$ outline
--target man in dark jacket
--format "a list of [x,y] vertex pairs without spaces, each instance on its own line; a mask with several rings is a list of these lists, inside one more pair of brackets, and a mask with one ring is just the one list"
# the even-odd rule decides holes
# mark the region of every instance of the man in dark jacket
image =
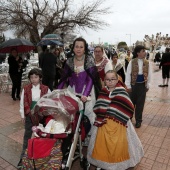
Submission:
[[162,56],[162,59],[160,63],[159,68],[161,69],[162,66],[162,72],[163,84],[159,85],[159,87],[167,87],[169,82],[169,78],[170,66],[170,48],[166,48],[165,52]]
[[43,56],[41,63],[42,72],[43,74],[43,78],[42,82],[43,84],[48,86],[51,91],[53,90],[53,84],[55,80],[56,70],[56,56],[53,54],[55,49],[55,46],[51,46],[50,49],[50,51],[45,53]]

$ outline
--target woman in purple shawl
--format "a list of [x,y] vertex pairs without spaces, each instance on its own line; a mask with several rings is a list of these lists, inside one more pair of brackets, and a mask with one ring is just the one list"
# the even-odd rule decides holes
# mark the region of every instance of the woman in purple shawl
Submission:
[[81,101],[85,103],[85,113],[84,113],[89,119],[92,125],[95,119],[95,115],[93,112],[93,107],[95,103],[96,99],[96,97],[101,89],[100,79],[97,71],[97,67],[95,66],[95,62],[93,56],[88,53],[88,47],[86,42],[85,39],[81,38],[77,38],[73,43],[72,51],[74,55],[73,57],[68,59],[65,65],[58,87],[58,89],[62,89],[67,83],[68,87],[68,91],[69,90],[76,95],[80,95]]

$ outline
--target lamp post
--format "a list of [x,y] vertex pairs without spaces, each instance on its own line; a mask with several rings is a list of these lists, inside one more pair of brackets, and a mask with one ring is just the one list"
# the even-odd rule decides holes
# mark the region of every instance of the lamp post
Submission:
[[130,36],[130,47],[131,45],[131,34],[125,34],[128,35]]

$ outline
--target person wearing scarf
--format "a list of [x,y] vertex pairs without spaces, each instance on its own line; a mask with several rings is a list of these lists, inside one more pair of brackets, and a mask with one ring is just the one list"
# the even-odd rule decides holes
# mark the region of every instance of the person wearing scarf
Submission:
[[113,68],[121,78],[123,83],[125,82],[125,74],[123,66],[121,62],[119,61],[117,53],[111,53],[111,56]]
[[85,105],[85,110],[84,114],[88,117],[92,125],[95,119],[95,115],[93,112],[93,107],[100,90],[101,90],[101,85],[99,76],[96,65],[95,64],[94,57],[88,53],[88,49],[86,41],[82,38],[78,38],[73,42],[72,53],[75,55],[67,60],[65,65],[57,88],[60,89],[64,88],[64,86],[68,86],[68,90],[75,94],[75,95],[80,96],[81,101],[86,104]]
[[118,76],[116,72],[111,70],[106,73],[105,81],[106,87],[104,87],[100,93],[98,98],[94,107],[94,111],[96,115],[96,120],[92,129],[90,142],[88,147],[87,156],[88,162],[100,168],[110,170],[124,170],[135,166],[141,159],[144,155],[142,145],[135,131],[130,119],[133,115],[134,107],[130,99],[128,94],[122,84],[123,83],[118,80]]
[[112,70],[113,68],[111,61],[109,60],[107,56],[103,47],[98,45],[98,47],[97,45],[94,49],[94,54],[95,62],[100,78],[102,86],[103,88],[104,86],[104,80],[105,74],[108,70]]

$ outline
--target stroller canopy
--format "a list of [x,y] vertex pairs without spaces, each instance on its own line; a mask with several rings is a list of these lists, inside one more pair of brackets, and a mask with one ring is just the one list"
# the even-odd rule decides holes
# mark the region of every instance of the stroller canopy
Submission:
[[66,128],[70,122],[74,122],[75,121],[76,113],[79,111],[83,110],[83,104],[80,100],[80,99],[76,97],[76,96],[66,89],[61,89],[63,90],[54,90],[52,93],[44,95],[37,103],[33,109],[32,112],[32,114],[36,114],[40,116],[40,117],[49,116],[50,116],[59,123],[62,127]]

